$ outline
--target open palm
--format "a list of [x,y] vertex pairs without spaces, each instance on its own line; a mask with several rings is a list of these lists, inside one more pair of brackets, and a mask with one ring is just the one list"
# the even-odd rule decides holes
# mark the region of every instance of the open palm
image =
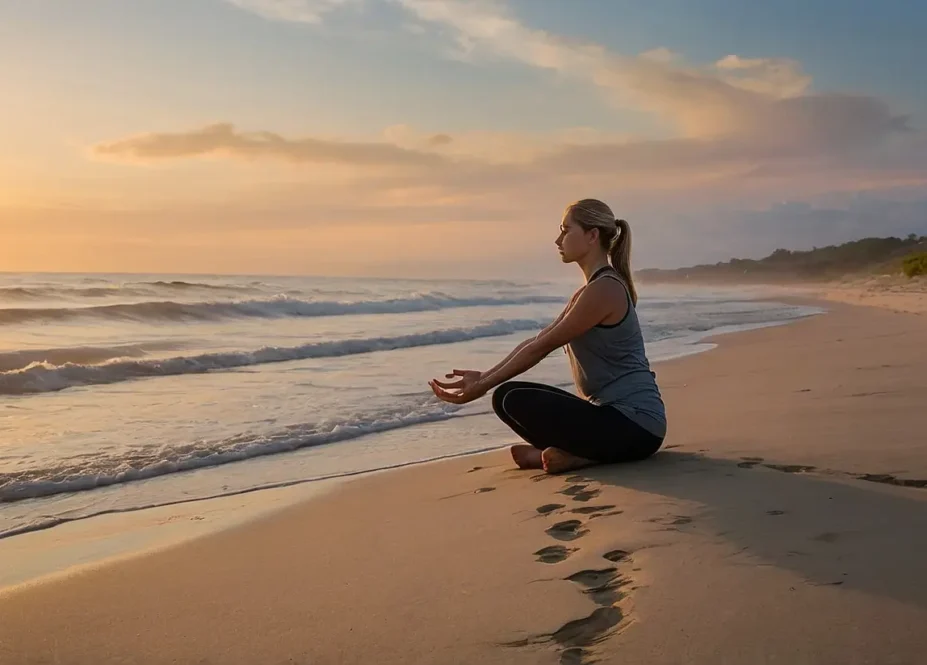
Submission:
[[480,371],[455,369],[444,376],[451,381],[443,381],[434,378],[428,383],[437,397],[447,402],[461,404],[474,400],[483,395],[486,391],[480,387],[479,381],[482,375]]

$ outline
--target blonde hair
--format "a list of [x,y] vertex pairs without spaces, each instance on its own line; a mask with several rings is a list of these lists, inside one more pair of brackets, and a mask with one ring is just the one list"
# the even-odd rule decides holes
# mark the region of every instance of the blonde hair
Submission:
[[627,285],[633,305],[637,305],[637,293],[633,281],[630,262],[631,242],[631,235],[629,223],[622,219],[616,219],[608,205],[598,199],[583,199],[570,204],[565,211],[575,223],[585,230],[598,229],[600,242],[607,255],[612,266]]

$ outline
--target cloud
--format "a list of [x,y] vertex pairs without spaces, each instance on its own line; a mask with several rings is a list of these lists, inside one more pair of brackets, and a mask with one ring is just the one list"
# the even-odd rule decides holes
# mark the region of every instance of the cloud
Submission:
[[539,202],[559,208],[561,200],[578,198],[577,194],[596,190],[602,196],[643,202],[652,198],[699,199],[715,201],[778,200],[784,196],[815,195],[825,192],[927,184],[927,152],[914,149],[855,153],[820,150],[818,145],[784,141],[743,141],[740,137],[637,139],[590,130],[571,130],[549,135],[496,132],[424,133],[403,125],[388,127],[379,141],[341,141],[316,137],[287,137],[268,131],[245,132],[225,123],[183,132],[155,132],[126,137],[92,146],[91,154],[102,160],[145,163],[200,158],[300,166],[288,179],[299,189],[320,188],[332,196],[352,200],[360,190],[367,201],[390,207],[420,205],[424,202],[466,201],[470,207],[482,202],[489,216],[507,201],[529,198],[535,211]]
[[427,140],[427,144],[434,146],[440,146],[447,145],[453,142],[453,139],[450,135],[441,133],[443,134],[437,134],[430,136]]
[[240,132],[230,123],[218,123],[191,131],[172,133],[145,133],[92,146],[92,154],[96,157],[140,162],[198,157],[229,157],[241,159],[271,158],[297,163],[348,164],[352,166],[429,167],[444,161],[440,156],[407,149],[387,143],[353,142],[308,138],[289,139],[270,131]]
[[[662,46],[639,54],[621,54],[594,43],[568,39],[523,25],[502,3],[483,0],[392,0],[408,12],[403,18],[452,40],[474,66],[501,58],[589,85],[611,104],[651,113],[662,121],[663,135],[643,137],[582,127],[543,132],[421,130],[403,124],[386,127],[380,136],[339,140],[320,136],[284,136],[269,130],[250,131],[225,123],[180,131],[158,131],[115,139],[91,147],[96,159],[132,162],[161,162],[203,158],[294,167],[287,183],[273,190],[241,192],[240,181],[229,180],[229,210],[215,216],[216,224],[248,226],[254,219],[281,228],[331,220],[374,225],[441,223],[487,229],[496,221],[525,231],[525,243],[547,250],[549,232],[565,202],[592,195],[610,202],[623,216],[648,221],[641,236],[674,262],[691,262],[688,252],[735,247],[741,237],[745,248],[773,243],[791,247],[788,237],[843,238],[837,227],[878,234],[879,215],[838,214],[826,206],[813,214],[772,206],[776,201],[820,198],[827,194],[909,188],[922,191],[927,184],[927,140],[908,126],[908,119],[875,97],[815,90],[811,77],[796,60],[729,55],[709,63],[695,64]],[[311,23],[345,2],[275,3],[234,0],[252,9],[287,6],[273,18]],[[893,209],[892,228],[903,228],[921,208]],[[765,229],[751,241],[751,229]]]
[[[663,139],[643,139],[586,130],[586,138],[568,130],[546,136],[482,131],[421,134],[405,126],[388,127],[381,142],[340,142],[317,138],[289,139],[267,131],[242,134],[226,123],[181,134],[146,134],[96,146],[93,153],[99,157],[145,160],[211,155],[241,158],[275,158],[293,162],[393,168],[418,166],[429,169],[426,178],[439,184],[485,181],[477,170],[483,165],[511,167],[487,170],[496,185],[551,171],[567,176],[598,173],[623,178],[618,188],[667,175],[676,187],[688,172],[692,182],[752,178],[754,182],[778,182],[789,173],[795,178],[824,173],[852,172],[857,178],[876,155],[883,167],[899,160],[898,147],[890,145],[895,137],[910,133],[907,117],[894,113],[883,101],[869,96],[812,91],[812,80],[799,63],[791,59],[746,57],[732,54],[705,65],[688,64],[682,56],[662,46],[637,55],[620,54],[594,43],[570,39],[523,25],[502,2],[491,0],[392,0],[419,23],[450,31],[451,37],[474,58],[503,58],[591,84],[613,102],[655,114],[671,129]],[[352,0],[233,0],[238,4],[287,21],[315,18]],[[924,166],[924,159],[914,158],[915,171]]]
[[408,125],[401,124],[388,127],[383,131],[383,141],[411,150],[431,152],[462,161],[481,162],[489,164],[528,164],[568,146],[605,144],[629,140],[632,136],[584,127],[569,128],[556,131],[530,132],[479,130],[469,130],[452,133],[424,133]]
[[[845,151],[876,143],[892,135],[909,130],[905,116],[892,113],[886,104],[869,96],[811,92],[812,79],[795,60],[784,58],[749,58],[731,54],[705,66],[686,63],[681,56],[662,46],[637,55],[620,54],[594,43],[568,39],[523,25],[502,2],[494,0],[392,0],[419,22],[451,30],[458,47],[471,61],[480,57],[503,58],[586,82],[598,88],[614,103],[656,114],[682,138],[732,139],[764,147],[771,143],[814,150]],[[237,5],[273,19],[317,23],[324,14],[355,0],[228,0]]]
[[[710,64],[693,64],[664,46],[635,55],[618,53],[592,42],[566,38],[522,24],[503,2],[496,0],[390,0],[407,12],[417,25],[433,25],[450,36],[471,61],[502,58],[587,83],[601,91],[610,102],[656,115],[670,130],[665,138],[650,145],[632,143],[613,149],[649,163],[667,161],[678,150],[682,159],[730,157],[757,161],[790,157],[839,158],[872,149],[900,134],[909,133],[908,117],[893,112],[884,102],[871,96],[812,91],[812,79],[797,61],[786,58],[743,57],[732,53]],[[229,0],[283,20],[312,20],[353,0]],[[476,151],[491,162],[508,161],[503,154],[536,155],[549,152],[561,141],[551,136],[547,146],[499,145],[498,149]],[[464,153],[456,137],[453,145],[441,134],[422,148],[427,153],[444,146],[446,155]],[[641,155],[641,148],[653,148],[654,156]]]
[[233,5],[269,20],[303,23],[320,23],[323,19],[324,15],[354,2],[356,0],[225,0]]
[[683,137],[696,138],[736,137],[743,141],[762,143],[788,141],[794,143],[813,141],[816,147],[837,148],[847,142],[856,143],[879,139],[906,128],[906,117],[893,115],[885,104],[867,96],[809,93],[811,79],[794,60],[774,58],[743,58],[733,54],[707,66],[688,65],[668,49],[659,48],[634,56],[615,53],[598,44],[568,39],[522,25],[501,3],[478,0],[396,0],[420,20],[451,29],[472,58],[475,54],[508,59],[590,83],[603,91],[614,103],[656,113]]
[[805,93],[811,85],[811,77],[804,72],[800,63],[794,60],[781,58],[744,58],[732,54],[722,58],[714,63],[714,67],[719,73],[722,79],[731,85],[774,98],[785,98],[797,96]]

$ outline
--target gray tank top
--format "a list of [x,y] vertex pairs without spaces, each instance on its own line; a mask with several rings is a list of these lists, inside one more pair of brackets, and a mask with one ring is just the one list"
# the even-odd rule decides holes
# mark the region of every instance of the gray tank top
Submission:
[[597,325],[565,345],[578,394],[594,404],[616,408],[634,422],[658,437],[666,437],[665,406],[647,357],[638,317],[627,287],[616,272],[611,269],[603,270],[593,275],[590,282],[602,278],[614,278],[622,284],[628,297],[628,311],[623,320],[613,325]]

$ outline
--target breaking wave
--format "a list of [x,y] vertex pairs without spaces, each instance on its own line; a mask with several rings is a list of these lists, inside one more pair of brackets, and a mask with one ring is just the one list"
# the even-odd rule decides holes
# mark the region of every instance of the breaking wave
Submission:
[[[448,419],[460,408],[420,394],[391,408],[345,418],[291,426],[266,434],[245,433],[216,441],[205,441],[173,446],[155,446],[127,451],[122,455],[66,458],[55,467],[0,474],[0,503],[43,497],[64,493],[91,490],[96,488],[142,480],[159,476],[239,461],[261,456],[293,451],[309,447],[353,439],[369,434],[407,427],[418,424]],[[0,531],[0,537],[14,535]]]
[[85,364],[69,362],[59,365],[45,360],[34,362],[20,369],[0,373],[0,395],[17,395],[57,391],[78,386],[109,384],[138,378],[202,373],[218,370],[270,363],[317,358],[333,357],[424,346],[449,344],[543,328],[548,321],[514,319],[498,320],[469,328],[455,328],[389,337],[377,337],[318,342],[292,347],[265,347],[252,351],[218,352],[161,359],[120,359],[98,364]]
[[386,314],[431,311],[452,308],[483,306],[509,306],[513,305],[562,302],[562,298],[550,296],[528,296],[504,298],[490,297],[459,298],[442,294],[421,294],[413,297],[383,300],[370,300],[350,302],[338,301],[320,301],[312,302],[283,297],[266,300],[253,300],[234,302],[206,302],[188,303],[169,301],[158,301],[78,307],[30,308],[0,308],[0,324],[12,324],[68,321],[78,319],[156,322],[202,321],[252,317],[261,318],[316,317],[361,314]]

